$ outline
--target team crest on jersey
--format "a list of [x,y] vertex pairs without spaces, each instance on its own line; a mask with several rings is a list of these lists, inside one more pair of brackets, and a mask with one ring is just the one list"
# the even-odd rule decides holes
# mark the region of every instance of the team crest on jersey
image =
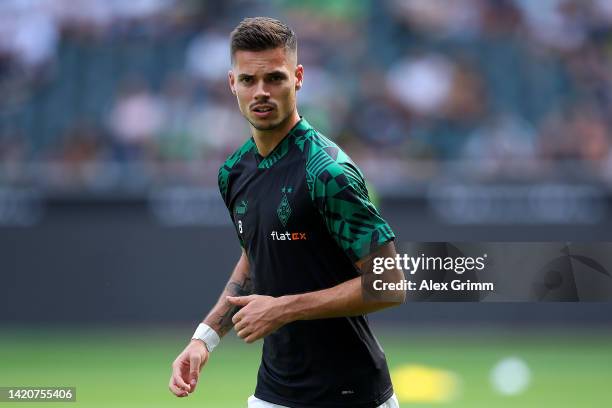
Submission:
[[292,187],[284,187],[280,190],[283,194],[281,201],[277,209],[277,213],[279,218],[283,226],[286,226],[289,218],[292,212],[292,211],[287,195],[292,193],[293,189]]

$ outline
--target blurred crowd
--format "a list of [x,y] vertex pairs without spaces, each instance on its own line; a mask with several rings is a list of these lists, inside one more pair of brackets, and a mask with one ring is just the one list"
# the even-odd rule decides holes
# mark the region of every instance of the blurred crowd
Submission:
[[575,174],[595,180],[612,180],[612,2],[605,0],[347,0],[265,1],[239,0],[219,2],[202,0],[1,0],[0,13],[0,184],[36,184],[52,189],[140,189],[163,182],[214,185],[219,163],[248,137],[248,129],[227,86],[229,32],[243,16],[268,15],[287,21],[298,34],[300,62],[305,66],[305,85],[298,95],[299,111],[316,127],[341,144],[374,182],[393,186],[430,181],[466,167],[479,177],[496,179],[559,177]]

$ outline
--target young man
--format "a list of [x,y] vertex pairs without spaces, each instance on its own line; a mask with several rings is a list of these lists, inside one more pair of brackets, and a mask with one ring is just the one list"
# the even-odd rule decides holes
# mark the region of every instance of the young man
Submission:
[[[234,327],[239,337],[250,343],[264,337],[263,353],[255,394],[248,401],[248,407],[289,407],[296,408],[349,407],[353,408],[398,407],[383,351],[370,329],[365,314],[402,303],[405,293],[381,300],[366,301],[362,293],[361,275],[371,273],[371,259],[376,256],[395,257],[394,234],[369,200],[362,174],[346,154],[298,115],[295,96],[303,82],[304,68],[297,63],[297,40],[292,30],[275,19],[259,17],[244,19],[231,34],[232,68],[229,72],[229,84],[243,115],[251,125],[252,137],[223,164],[219,173],[219,187],[236,229],[242,248],[242,254],[220,299],[195,332],[192,340],[174,362],[169,388],[178,397],[187,396],[195,390],[201,368],[222,336]],[[388,272],[395,282],[403,278],[401,271]]]

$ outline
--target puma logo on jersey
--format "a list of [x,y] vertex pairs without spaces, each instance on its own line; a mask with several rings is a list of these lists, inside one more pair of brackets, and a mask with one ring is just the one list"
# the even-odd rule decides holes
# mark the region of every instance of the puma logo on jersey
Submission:
[[240,215],[244,215],[246,213],[248,205],[248,201],[246,200],[242,200],[240,204],[236,206],[236,214]]

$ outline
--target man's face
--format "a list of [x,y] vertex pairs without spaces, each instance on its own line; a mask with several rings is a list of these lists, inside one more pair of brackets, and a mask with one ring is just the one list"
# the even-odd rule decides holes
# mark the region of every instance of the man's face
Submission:
[[291,53],[286,53],[284,47],[260,51],[237,51],[234,56],[234,63],[232,68],[229,72],[229,81],[232,92],[236,95],[241,113],[251,124],[256,130],[272,130],[282,125],[289,120],[296,108],[296,91],[301,88],[303,76],[303,67],[296,64],[296,57]]

